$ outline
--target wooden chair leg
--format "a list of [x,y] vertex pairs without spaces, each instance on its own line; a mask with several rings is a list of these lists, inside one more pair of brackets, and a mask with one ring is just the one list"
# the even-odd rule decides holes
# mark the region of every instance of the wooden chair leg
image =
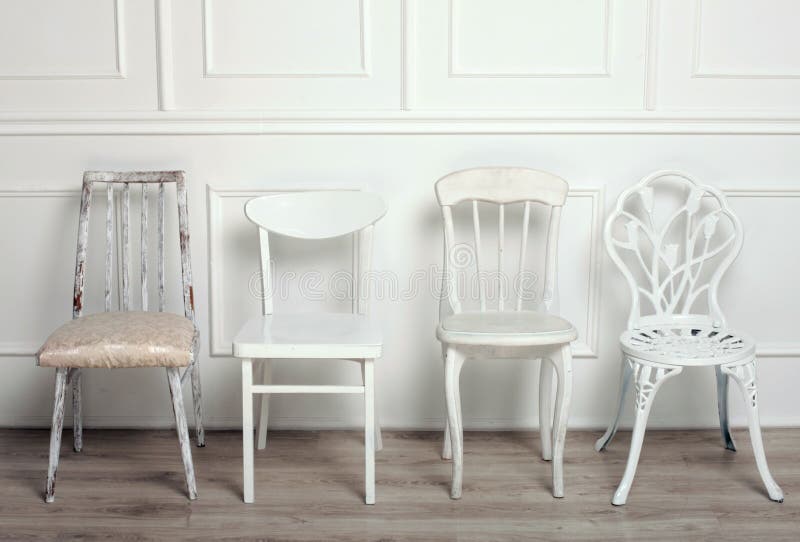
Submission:
[[462,494],[463,464],[463,430],[460,412],[460,395],[458,391],[461,370],[464,362],[464,357],[454,349],[450,348],[447,353],[445,364],[445,394],[453,461],[452,474],[451,499],[460,499]]
[[245,503],[254,503],[254,464],[253,419],[252,374],[252,359],[242,359],[242,423],[243,445],[243,499]]
[[[260,394],[260,409],[257,432],[257,450],[265,449],[267,442],[270,394]],[[271,372],[272,368],[270,359],[264,359],[260,361],[260,383],[267,385],[272,383]]]
[[193,401],[196,428],[197,447],[205,447],[205,438],[203,420],[203,411],[200,369],[199,363],[196,363],[191,369],[191,378]]
[[[375,451],[378,452],[383,449],[382,435],[381,430],[380,420],[377,409],[375,409],[374,419],[375,421],[374,425],[375,439]],[[365,362],[361,364],[361,368],[362,384],[366,385],[365,374]],[[373,386],[374,388],[374,381]]]
[[185,473],[186,480],[189,499],[193,500],[197,498],[197,494],[195,477],[191,452],[191,447],[182,394],[180,373],[177,368],[166,368],[176,426]]
[[557,361],[553,364],[557,375],[558,381],[555,418],[553,430],[553,496],[559,498],[564,497],[563,463],[565,444],[572,390],[572,358],[570,345],[568,344],[561,347]]
[[549,461],[553,459],[552,438],[552,426],[553,420],[552,403],[553,365],[549,360],[542,358],[540,362],[539,385],[539,423],[541,447],[541,453],[544,460]]
[[375,492],[375,458],[376,438],[375,429],[376,425],[375,414],[374,379],[374,361],[366,358],[362,364],[364,387],[365,417],[365,503],[369,505],[375,504],[376,499]]
[[623,357],[620,375],[620,380],[618,401],[616,414],[603,436],[598,439],[595,444],[595,450],[599,452],[605,450],[616,434],[620,420],[624,411],[626,394],[631,382],[632,371],[631,367],[626,358]]
[[52,419],[52,425],[50,438],[49,461],[48,471],[45,496],[45,502],[50,503],[54,502],[54,494],[56,475],[58,466],[63,425],[65,396],[68,368],[56,368],[54,400]]
[[756,378],[756,362],[753,360],[747,364],[732,367],[722,366],[722,373],[730,375],[736,382],[741,390],[747,412],[751,441],[758,470],[763,482],[767,489],[770,500],[783,503],[784,497],[783,492],[772,476],[769,470],[764,449],[760,425],[758,409],[758,394]]
[[728,398],[729,376],[723,372],[721,366],[715,366],[715,370],[717,387],[717,397],[718,411],[720,422],[720,428],[724,445],[729,450],[736,451],[736,447],[730,432],[728,412]]
[[79,368],[73,368],[71,377],[72,391],[73,419],[73,450],[76,452],[82,452],[82,370]]

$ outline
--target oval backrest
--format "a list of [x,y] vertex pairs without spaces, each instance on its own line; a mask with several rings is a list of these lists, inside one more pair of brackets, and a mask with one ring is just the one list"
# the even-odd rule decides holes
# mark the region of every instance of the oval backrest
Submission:
[[373,224],[383,217],[386,211],[385,203],[378,195],[366,192],[347,190],[330,190],[287,193],[259,197],[248,201],[245,207],[245,213],[249,220],[265,230],[290,237],[306,239],[326,239],[353,233]]
[[513,203],[529,201],[541,203],[552,206],[564,206],[568,191],[568,182],[551,173],[532,169],[516,167],[480,167],[453,172],[439,179],[434,186],[439,203],[443,206],[451,206],[467,200],[476,200],[499,204]]

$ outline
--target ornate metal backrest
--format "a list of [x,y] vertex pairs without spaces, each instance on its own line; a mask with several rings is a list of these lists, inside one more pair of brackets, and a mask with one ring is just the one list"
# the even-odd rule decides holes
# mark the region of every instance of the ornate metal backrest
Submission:
[[175,184],[176,188],[180,243],[184,313],[195,325],[194,304],[190,256],[187,196],[184,171],[125,172],[87,171],[83,177],[75,274],[73,305],[73,318],[79,318],[83,310],[84,289],[90,212],[94,185],[101,183],[106,184],[106,247],[105,270],[105,311],[112,311],[112,301],[114,234],[114,185],[122,185],[121,211],[122,227],[121,273],[122,277],[122,294],[120,310],[130,311],[130,190],[132,185],[140,185],[142,202],[141,215],[141,257],[140,262],[141,284],[141,310],[148,311],[148,190],[151,185],[158,187],[157,227],[158,231],[157,278],[159,297],[158,311],[164,312],[166,303],[165,288],[165,184]]
[[[648,176],[621,194],[613,211],[606,222],[604,233],[605,244],[612,259],[622,272],[630,287],[632,300],[628,323],[630,329],[646,325],[685,323],[703,323],[724,327],[725,320],[718,303],[718,287],[721,277],[740,252],[743,239],[741,224],[730,208],[722,192],[711,186],[700,184],[680,171],[659,171]],[[705,309],[696,307],[701,301],[705,301]]]
[[369,306],[367,280],[370,274],[374,224],[384,216],[386,208],[382,199],[376,194],[351,190],[330,190],[286,193],[258,197],[248,201],[245,207],[245,214],[259,229],[263,302],[263,315],[273,314],[272,291],[273,278],[270,263],[269,233],[273,233],[300,239],[318,240],[353,235],[352,284],[352,313],[357,314],[367,314]]
[[[481,231],[479,202],[496,205],[498,209],[497,240],[497,311],[504,311],[507,292],[507,286],[503,269],[506,240],[506,208],[515,205],[522,205],[521,235],[516,279],[512,282],[516,290],[515,310],[520,311],[526,298],[525,278],[532,205],[538,204],[548,208],[549,214],[545,235],[545,257],[542,301],[545,310],[552,310],[557,296],[556,277],[559,225],[561,213],[568,191],[568,184],[562,179],[550,173],[524,168],[502,167],[485,167],[458,171],[444,176],[436,182],[435,190],[443,215],[445,245],[443,298],[449,302],[441,308],[442,314],[462,312],[462,298],[469,289],[460,283],[461,277],[455,270],[474,263],[480,311],[489,311],[486,291],[489,274],[481,263]],[[467,246],[456,244],[453,208],[461,203],[470,204],[472,208],[473,243]]]

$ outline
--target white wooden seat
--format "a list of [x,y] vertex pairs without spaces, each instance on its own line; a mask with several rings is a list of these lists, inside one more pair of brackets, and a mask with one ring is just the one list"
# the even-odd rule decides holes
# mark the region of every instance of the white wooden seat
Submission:
[[[190,251],[186,181],[184,171],[136,171],[132,172],[88,171],[84,173],[80,210],[73,301],[73,319],[55,331],[37,353],[37,365],[56,368],[56,376],[48,471],[45,496],[46,502],[53,502],[63,426],[66,386],[71,383],[73,408],[73,450],[82,451],[82,371],[89,368],[165,367],[167,376],[189,498],[196,499],[197,493],[186,417],[183,404],[182,383],[191,378],[195,414],[197,446],[205,446],[199,363],[199,339],[195,318]],[[89,219],[95,185],[105,185],[105,312],[85,316],[84,293],[89,235]],[[183,315],[166,313],[165,187],[174,184],[177,203],[178,231],[173,247],[180,247],[180,256]],[[141,301],[137,311],[131,310],[131,245],[130,194],[132,186],[141,190],[139,282]],[[122,280],[115,311],[113,304],[115,227],[115,185],[121,186],[121,257],[117,268]],[[158,241],[155,273],[150,274],[150,260],[148,256],[149,216],[148,192],[151,188],[158,190],[156,226]],[[158,301],[157,311],[149,312],[149,285],[152,274],[157,281]]]
[[[444,356],[447,417],[442,457],[453,460],[451,499],[461,499],[463,471],[463,430],[459,378],[465,360],[507,358],[512,359],[541,360],[539,404],[540,434],[543,459],[552,461],[553,497],[563,497],[563,456],[572,384],[571,352],[570,343],[578,336],[571,323],[553,313],[557,296],[556,273],[558,234],[561,213],[568,191],[567,183],[555,175],[530,169],[507,167],[486,167],[453,172],[437,181],[435,191],[442,211],[445,243],[445,282],[437,338],[441,341]],[[544,243],[544,278],[533,282],[542,284],[541,295],[532,300],[521,279],[530,276],[527,259],[530,227],[535,210],[547,215],[542,227]],[[496,268],[489,272],[482,253],[482,233],[479,204],[496,206],[498,212]],[[508,281],[504,269],[506,244],[506,211],[520,210],[521,232],[515,280]],[[472,243],[457,243],[454,215],[458,206],[469,206],[472,218]],[[497,277],[496,306],[490,308],[487,277]],[[465,287],[468,281],[462,273],[467,268],[474,269],[478,290]],[[555,413],[552,402],[552,387],[554,372],[557,378]],[[514,284],[516,291],[505,290],[508,284]],[[470,301],[477,305],[477,311],[468,308]],[[477,299],[470,299],[469,290],[477,294]]]
[[281,313],[251,318],[242,328],[234,339],[234,356],[250,358],[324,358],[337,359],[360,358],[377,358],[381,356],[382,346],[382,335],[379,327],[374,320],[365,315],[345,313]]
[[[270,395],[277,393],[315,393],[360,394],[364,396],[365,420],[365,503],[375,504],[375,451],[382,448],[379,423],[375,413],[374,362],[382,354],[382,336],[377,323],[368,316],[368,291],[366,281],[371,268],[372,236],[374,225],[385,213],[384,203],[376,194],[354,191],[293,192],[256,198],[246,203],[245,214],[258,227],[260,243],[261,273],[264,298],[262,315],[249,319],[235,336],[233,343],[233,355],[242,361],[244,503],[254,503],[253,395],[261,395],[257,439],[258,450],[266,447]],[[352,313],[273,313],[272,292],[273,277],[270,262],[270,236],[276,234],[299,239],[321,240],[348,235],[353,236]],[[360,385],[278,384],[271,381],[271,359],[340,359],[358,362],[362,368]],[[260,364],[260,383],[253,384],[253,360]]]
[[733,378],[742,393],[747,413],[750,435],[758,470],[771,500],[783,502],[783,493],[768,470],[759,422],[755,343],[749,336],[728,328],[718,301],[718,288],[721,277],[741,251],[742,227],[723,194],[711,186],[699,184],[684,173],[673,171],[662,171],[651,174],[621,194],[605,226],[604,237],[607,250],[629,285],[632,299],[627,328],[620,337],[623,360],[616,414],[605,433],[594,445],[598,451],[603,451],[614,437],[624,408],[626,391],[632,380],[635,388],[635,419],[626,469],[612,500],[615,505],[625,505],[636,471],[648,417],[655,395],[665,381],[681,373],[684,367],[715,366],[718,410],[723,443],[728,450],[736,451],[728,423],[728,383]]
[[577,339],[577,332],[572,324],[559,316],[533,311],[495,312],[491,311],[483,312],[471,311],[454,314],[443,318],[437,329],[437,337],[440,341],[456,344],[479,344],[505,346],[511,345],[532,346],[560,344]]

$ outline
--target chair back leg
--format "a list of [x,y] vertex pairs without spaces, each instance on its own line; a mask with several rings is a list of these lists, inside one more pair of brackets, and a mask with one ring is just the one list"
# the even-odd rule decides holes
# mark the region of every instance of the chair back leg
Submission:
[[63,425],[66,387],[68,368],[58,368],[56,371],[54,401],[50,441],[48,473],[47,477],[45,497],[45,502],[50,503],[54,501],[54,495],[56,475],[58,466],[62,433]]
[[552,438],[552,425],[553,421],[552,400],[552,389],[554,365],[549,361],[543,358],[540,362],[539,385],[539,426],[542,460],[549,461],[553,459]]
[[73,450],[76,452],[82,452],[82,371],[79,367],[71,370],[72,397],[73,413]]
[[369,505],[375,504],[375,451],[376,437],[375,433],[374,362],[372,359],[365,359],[363,363],[364,385],[365,426],[365,503]]
[[[257,449],[261,450],[266,447],[268,426],[270,394],[260,394],[260,411],[257,432]],[[272,368],[270,359],[264,359],[260,361],[260,383],[267,385],[271,384],[271,372]]]
[[595,444],[595,450],[599,452],[606,449],[616,434],[620,420],[624,411],[626,394],[631,382],[632,372],[631,366],[628,362],[626,357],[623,356],[620,377],[619,392],[617,410],[615,416],[611,422],[603,436],[598,439]]
[[200,367],[197,361],[191,369],[191,377],[193,401],[194,413],[195,416],[197,447],[205,447],[205,439],[203,421],[203,410],[200,375]]
[[728,410],[728,398],[729,376],[722,372],[722,366],[715,366],[717,389],[717,397],[718,411],[720,423],[720,428],[724,445],[728,450],[737,451],[730,432]]
[[173,409],[176,423],[176,427],[179,440],[182,459],[184,468],[189,499],[193,500],[197,498],[197,494],[195,477],[191,452],[191,449],[181,387],[181,380],[178,368],[166,368]]

